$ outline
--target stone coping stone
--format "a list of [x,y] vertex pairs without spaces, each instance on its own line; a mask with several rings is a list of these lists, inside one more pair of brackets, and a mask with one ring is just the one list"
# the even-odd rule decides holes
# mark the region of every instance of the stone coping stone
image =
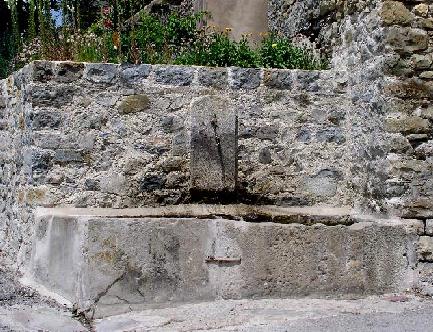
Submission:
[[[36,222],[31,257],[25,272],[25,280],[44,289],[46,294],[51,293],[68,300],[81,313],[90,318],[104,317],[132,310],[222,299],[272,298],[382,294],[403,291],[412,286],[415,271],[417,235],[402,224],[390,221],[361,221],[352,225],[338,225],[330,227],[322,224],[307,226],[299,224],[254,223],[220,217],[209,218],[143,217],[153,209],[118,211],[130,216],[119,219],[114,210],[97,211],[81,210],[72,212],[75,216],[69,215],[65,209],[40,212]],[[210,211],[207,205],[202,212]]]
[[352,212],[351,208],[347,207],[336,208],[332,207],[287,207],[271,205],[257,205],[235,204],[224,205],[214,204],[183,204],[158,207],[127,209],[87,208],[38,208],[35,213],[37,218],[48,216],[64,217],[68,216],[75,217],[105,217],[128,218],[143,218],[147,217],[158,218],[189,218],[204,219],[222,217],[232,220],[240,220],[259,223],[269,222],[287,224],[293,223],[298,224],[312,225],[319,223],[330,226],[335,225],[350,225],[356,222]]
[[67,61],[53,61],[37,60],[27,65],[12,75],[16,84],[27,82],[41,83],[74,84],[81,80],[87,81],[88,83],[105,85],[120,84],[134,86],[145,81],[153,84],[183,87],[197,87],[219,89],[244,90],[253,90],[263,87],[281,90],[297,90],[315,93],[331,93],[340,94],[345,92],[348,83],[344,73],[334,70],[273,69],[265,68],[211,67],[196,66],[133,64],[91,63],[82,63]]
[[58,217],[82,217],[137,218],[186,218],[205,219],[222,217],[231,220],[236,220],[254,223],[266,223],[299,224],[310,226],[317,224],[322,224],[328,226],[361,224],[371,222],[385,226],[392,226],[405,227],[408,232],[420,235],[424,234],[424,223],[417,219],[403,219],[397,218],[387,219],[372,215],[360,214],[350,207],[306,206],[292,206],[288,207],[275,205],[219,204],[181,204],[166,206],[122,209],[108,208],[83,208],[67,207],[45,208],[40,207],[35,210],[36,219],[49,216]]

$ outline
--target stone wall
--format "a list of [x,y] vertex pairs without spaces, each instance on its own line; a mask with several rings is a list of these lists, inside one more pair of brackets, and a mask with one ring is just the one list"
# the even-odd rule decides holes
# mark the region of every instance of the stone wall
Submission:
[[[37,198],[37,193],[31,190],[28,186],[31,182],[32,172],[28,156],[28,150],[31,143],[30,117],[31,107],[28,97],[27,86],[29,79],[27,69],[23,69],[6,80],[0,81],[1,96],[0,101],[0,245],[0,256],[10,262],[15,262],[20,259],[17,251],[28,238],[28,234],[32,220],[32,201]],[[28,187],[27,196],[23,195]]]
[[[31,209],[37,207],[111,207],[118,208],[187,203],[205,200],[201,195],[191,196],[191,136],[194,104],[201,98],[222,99],[236,112],[238,127],[238,174],[237,189],[230,201],[292,205],[311,205],[352,206],[353,198],[348,181],[350,174],[348,155],[350,148],[348,113],[350,102],[347,97],[345,84],[339,81],[340,74],[334,71],[310,72],[293,70],[223,69],[192,67],[64,63],[35,62],[2,83],[4,106],[2,116],[9,124],[0,132],[8,138],[3,141],[2,165],[4,196],[8,197],[2,213],[2,249],[7,254],[16,253],[22,242],[26,248],[31,223],[21,222],[21,216],[12,214],[27,211],[15,207],[20,203]],[[18,226],[20,237],[11,231]]]
[[401,211],[406,217],[432,217],[432,205],[431,201],[433,193],[431,189],[432,165],[432,146],[433,78],[433,7],[430,1],[407,2],[385,2],[382,14],[386,30],[387,50],[391,55],[386,71],[387,79],[384,89],[387,103],[386,118],[386,129],[393,141],[387,158],[389,162],[388,168],[389,176],[387,183],[393,190],[389,192],[388,201],[393,209]]
[[432,184],[433,166],[432,141],[433,87],[433,5],[431,1],[389,1],[383,3],[382,12],[382,17],[385,27],[386,49],[390,56],[385,68],[386,80],[384,87],[384,93],[386,100],[385,115],[385,129],[389,136],[390,146],[387,156],[386,202],[393,214],[400,214],[407,218],[416,218],[423,219],[425,224],[425,235],[421,237],[418,248],[420,261],[419,266],[419,290],[426,294],[433,294],[433,238],[431,218],[433,216],[432,201],[433,197]]
[[271,31],[294,38],[298,43],[312,47],[317,51],[329,58],[331,68],[345,74],[339,80],[347,84],[350,103],[348,110],[350,125],[352,148],[348,157],[351,161],[351,174],[350,185],[356,198],[355,207],[360,210],[377,213],[387,212],[383,200],[383,163],[387,148],[383,124],[383,115],[382,111],[383,99],[382,88],[384,79],[383,70],[386,57],[384,53],[385,43],[380,15],[380,1],[328,1],[322,0],[292,1],[270,0],[269,5],[269,22]]
[[360,203],[359,207],[368,211],[375,211],[406,218],[417,218],[423,220],[426,226],[426,232],[419,244],[419,255],[420,288],[432,294],[433,272],[433,259],[430,254],[433,250],[433,241],[431,227],[433,193],[431,189],[432,175],[432,155],[433,43],[433,3],[427,0],[387,1],[378,0],[368,1],[336,1],[332,0],[290,1],[271,0],[269,13],[271,29],[290,36],[303,36],[331,57],[332,67],[348,74],[348,84],[352,101],[353,148],[352,168],[354,191],[360,195],[354,200]]
[[[384,43],[384,21],[381,17],[384,0],[308,0],[304,1],[298,0],[269,0],[268,17],[270,31],[290,37],[297,41],[308,39],[312,43],[324,54],[330,58],[333,66],[346,66],[350,57],[362,57],[362,59],[370,58],[376,47]],[[355,49],[361,54],[355,54]],[[369,30],[370,34],[363,34]],[[340,56],[344,53],[345,57]]]
[[357,155],[364,155],[358,163],[369,169],[369,173],[359,178],[360,197],[365,197],[364,206],[371,210],[412,217],[430,217],[432,192],[428,183],[431,174],[429,158],[431,131],[432,68],[433,6],[430,1],[293,1],[289,2],[276,0],[270,2],[269,16],[271,29],[290,36],[302,35],[331,57],[332,67],[348,73],[348,79],[353,105],[355,130],[360,133],[353,135],[358,141]]

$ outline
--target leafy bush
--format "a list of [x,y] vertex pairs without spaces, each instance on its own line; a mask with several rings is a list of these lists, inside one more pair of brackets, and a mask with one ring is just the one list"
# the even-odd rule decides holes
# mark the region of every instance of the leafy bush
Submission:
[[244,36],[240,42],[236,42],[230,39],[228,33],[213,33],[204,40],[201,38],[187,48],[184,49],[176,59],[175,63],[183,65],[197,65],[217,67],[235,66],[244,67],[258,67],[260,64],[258,53],[251,48],[248,41]]
[[8,75],[11,69],[12,65],[13,58],[15,55],[15,50],[13,46],[12,35],[7,33],[1,33],[0,31],[0,78]]
[[326,69],[326,62],[321,59],[316,58],[309,52],[301,48],[295,46],[286,38],[285,38],[271,34],[263,39],[260,49],[259,49],[262,66],[268,68],[278,68],[295,69],[295,68],[311,70],[318,69]]
[[[89,62],[139,63],[162,64],[195,65],[219,67],[234,66],[255,68],[260,67],[275,68],[321,69],[326,67],[325,62],[315,57],[308,51],[293,45],[289,39],[272,34],[265,35],[260,43],[254,43],[248,35],[243,36],[240,41],[234,41],[230,35],[230,27],[221,31],[215,28],[203,27],[203,22],[210,16],[204,12],[188,15],[182,15],[176,12],[160,15],[142,12],[138,20],[132,22],[126,18],[131,17],[131,2],[115,1],[115,5],[103,7],[99,19],[84,30],[80,30],[81,23],[69,15],[65,16],[63,27],[55,27],[50,16],[48,1],[44,0],[37,1],[38,27],[31,21],[31,35],[36,30],[40,38],[28,38],[21,48],[22,52],[16,57],[15,65],[35,59],[60,60],[69,60]],[[5,67],[4,60],[0,59],[0,68]],[[122,7],[123,3],[129,3],[128,7]]]
[[[202,20],[206,18],[206,12],[188,16],[181,16],[174,12],[167,17],[163,18],[147,14],[142,15],[141,22],[139,26],[129,32],[129,41],[121,45],[127,53],[126,61],[137,63],[158,63],[188,65],[197,65],[219,67],[233,66],[254,68],[259,67],[278,68],[321,69],[327,66],[321,59],[316,58],[309,52],[293,45],[289,39],[271,34],[264,37],[262,43],[255,46],[246,34],[238,43],[230,38],[230,29],[226,28],[223,32],[213,28],[197,28]],[[133,50],[139,50],[138,54]]]

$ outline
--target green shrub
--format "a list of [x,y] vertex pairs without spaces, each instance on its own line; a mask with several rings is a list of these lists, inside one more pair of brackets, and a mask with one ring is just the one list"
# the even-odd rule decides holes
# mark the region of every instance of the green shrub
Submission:
[[309,52],[301,48],[294,46],[289,39],[272,34],[265,37],[262,42],[259,50],[262,66],[268,68],[305,69],[310,70],[326,68],[326,63],[320,59],[316,58]]
[[[203,28],[203,22],[210,17],[208,13],[203,12],[185,16],[175,12],[163,15],[142,13],[137,23],[123,22],[128,16],[122,8],[122,1],[111,7],[104,7],[98,20],[84,30],[77,29],[83,24],[69,18],[64,26],[57,28],[52,24],[49,12],[48,0],[39,0],[37,10],[44,18],[39,20],[38,30],[40,37],[37,44],[30,40],[27,44],[40,47],[22,47],[23,52],[17,56],[22,63],[36,58],[51,60],[69,60],[91,62],[135,63],[193,65],[220,67],[234,66],[255,68],[260,67],[272,68],[303,69],[311,70],[325,68],[327,64],[307,51],[293,45],[289,39],[271,34],[264,37],[260,43],[254,43],[247,34],[238,41],[231,39],[229,27],[222,31],[212,28]],[[0,68],[7,68],[4,57],[0,61]],[[34,21],[31,25],[31,35],[36,30]]]
[[230,38],[230,28],[223,31],[218,31],[214,29],[196,28],[202,20],[206,18],[206,12],[184,17],[176,13],[173,13],[167,17],[163,18],[147,14],[142,15],[139,26],[129,32],[129,41],[123,45],[128,54],[127,58],[129,62],[155,63],[222,67],[233,66],[254,68],[259,67],[278,68],[321,69],[326,66],[321,60],[316,58],[309,52],[293,45],[289,39],[273,35],[266,36],[259,45],[253,45],[246,35],[238,43]]
[[229,38],[228,33],[214,33],[205,40],[200,39],[180,53],[175,62],[176,64],[187,65],[196,65],[218,67],[237,66],[254,68],[260,66],[260,60],[257,52],[255,52],[249,45],[247,38],[242,38],[240,42],[236,42]]
[[6,33],[0,33],[0,78],[5,77],[10,74],[10,72],[13,66],[12,65],[13,59],[15,55],[15,50],[13,47],[12,34],[8,34],[8,32],[4,32]]

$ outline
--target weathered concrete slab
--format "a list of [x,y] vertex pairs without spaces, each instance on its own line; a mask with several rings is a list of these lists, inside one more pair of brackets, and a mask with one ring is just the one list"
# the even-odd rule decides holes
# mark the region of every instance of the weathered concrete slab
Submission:
[[342,225],[329,227],[321,224],[307,226],[298,224],[254,223],[224,219],[168,218],[128,218],[84,216],[68,217],[45,215],[38,220],[31,261],[27,277],[73,302],[90,317],[99,317],[131,310],[184,302],[230,299],[353,294],[373,294],[404,290],[412,286],[414,263],[416,259],[414,244],[418,238],[415,231],[399,223],[363,222],[347,226]]
[[231,104],[229,99],[218,96],[209,96],[197,97],[191,104],[191,158],[190,165],[191,187],[192,191],[213,192],[232,192],[236,189],[237,177],[237,113],[235,108]]

